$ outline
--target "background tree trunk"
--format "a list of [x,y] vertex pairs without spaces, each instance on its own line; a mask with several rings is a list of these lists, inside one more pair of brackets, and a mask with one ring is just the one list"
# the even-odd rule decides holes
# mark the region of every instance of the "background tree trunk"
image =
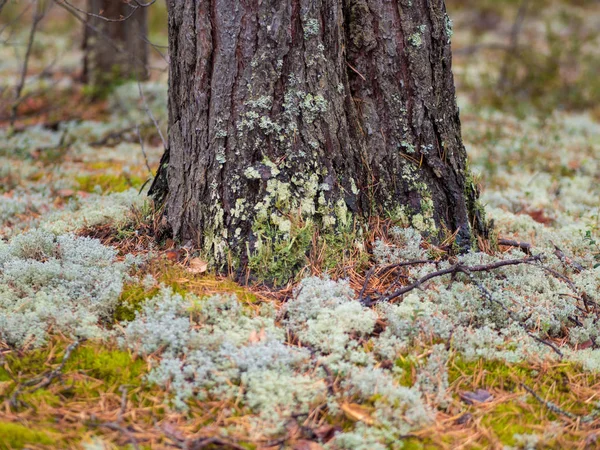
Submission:
[[[84,31],[84,66],[83,77],[85,82],[100,86],[105,85],[120,79],[146,79],[148,75],[147,65],[148,59],[148,52],[146,39],[147,31],[147,8],[141,6],[125,21],[110,22],[91,16],[87,16],[87,24]],[[125,2],[121,0],[88,0],[88,11],[109,19],[125,18],[131,14],[132,8]]]
[[452,75],[450,43],[451,27],[443,0],[196,0],[184,1],[168,0],[170,57],[169,106],[169,150],[163,160],[151,194],[166,201],[165,215],[175,237],[191,241],[211,252],[218,263],[241,262],[265,245],[265,239],[285,237],[297,221],[311,221],[325,231],[374,215],[402,218],[424,232],[439,235],[443,227],[456,232],[459,245],[471,245],[476,230],[483,230],[484,222],[476,213],[477,190],[469,180]]

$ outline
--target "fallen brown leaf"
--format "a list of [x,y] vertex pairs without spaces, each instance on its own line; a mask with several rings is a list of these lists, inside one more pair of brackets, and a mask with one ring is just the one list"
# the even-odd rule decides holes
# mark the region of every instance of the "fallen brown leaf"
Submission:
[[351,403],[345,403],[340,406],[342,410],[348,419],[355,421],[359,421],[363,422],[368,425],[373,425],[375,422],[371,415],[372,410],[359,404]]
[[540,209],[535,209],[537,210],[529,210],[524,213],[528,215],[535,221],[542,224],[547,225],[553,222],[553,219],[547,216],[544,210]]
[[475,403],[482,403],[493,400],[493,395],[489,391],[482,389],[478,389],[474,391],[460,392],[459,397],[467,404],[471,405]]
[[177,261],[179,258],[179,252],[176,250],[167,250],[165,253],[166,258],[171,261]]
[[208,263],[205,261],[199,258],[193,258],[192,260],[191,258],[189,265],[188,270],[190,273],[199,274],[206,272],[208,268]]
[[250,343],[256,343],[261,341],[265,339],[266,337],[266,332],[264,328],[263,328],[258,332],[255,331],[257,330],[253,330],[250,334],[248,341]]
[[588,340],[576,346],[577,351],[578,350],[582,350],[587,349],[593,347],[594,344],[592,340]]
[[76,192],[72,189],[59,189],[57,192],[57,194],[61,197],[65,198],[68,197],[72,197],[75,193]]
[[334,437],[336,431],[341,431],[341,427],[335,427],[329,424],[325,424],[313,430],[314,434],[322,441],[326,442],[330,440]]

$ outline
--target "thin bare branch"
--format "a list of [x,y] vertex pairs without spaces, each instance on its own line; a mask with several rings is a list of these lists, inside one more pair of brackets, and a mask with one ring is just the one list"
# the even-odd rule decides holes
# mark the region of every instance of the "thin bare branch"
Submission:
[[162,142],[164,150],[167,148],[167,143],[160,128],[157,120],[149,107],[144,94],[142,86],[138,79],[138,87],[141,99],[142,99],[146,112],[152,121],[157,130]]
[[151,6],[157,0],[153,0],[147,3],[144,3],[134,0],[135,6],[128,2],[127,5],[132,9],[130,13],[125,16],[117,18],[110,18],[97,14],[86,11],[77,7],[66,0],[62,0],[63,3],[75,11],[76,11],[91,17],[97,18],[106,22],[123,22],[129,19],[139,8]]
[[148,158],[146,153],[145,150],[144,143],[141,134],[139,126],[136,126],[136,129],[143,156],[144,156],[145,164],[152,178],[154,175],[149,164]]
[[519,45],[519,38],[528,10],[530,0],[522,0],[514,22],[511,31],[509,47],[507,52],[505,52],[503,64],[500,71],[497,87],[500,90],[504,90],[506,86],[508,74],[509,64],[512,57]]
[[397,290],[388,296],[377,299],[371,303],[384,302],[388,302],[409,292],[419,287],[431,279],[446,275],[468,271],[469,272],[484,272],[508,266],[524,264],[542,260],[542,255],[537,255],[520,259],[502,260],[494,263],[472,266],[465,266],[461,264],[457,264],[445,269],[430,273],[409,285]]
[[499,246],[500,245],[514,247],[521,249],[524,252],[529,255],[531,252],[531,245],[530,243],[512,240],[500,238],[498,241]]
[[27,47],[19,81],[15,91],[15,100],[12,107],[11,112],[10,125],[13,126],[17,116],[17,112],[20,101],[21,94],[24,87],[27,74],[29,61],[35,38],[36,31],[38,26],[45,14],[41,4],[39,0],[36,0],[36,4],[35,6],[36,10],[32,22],[29,35]]
[[556,414],[561,415],[573,420],[577,420],[583,423],[591,422],[599,417],[600,411],[595,411],[592,413],[584,416],[575,414],[565,410],[561,408],[554,403],[543,398],[538,394],[530,387],[522,383],[521,384],[522,388],[526,390],[530,394],[540,403],[548,409]]
[[148,70],[158,70],[163,71],[163,69],[146,65],[144,61],[135,54],[124,49],[120,46],[116,44],[112,38],[90,23],[84,17],[80,16],[78,10],[74,9],[65,2],[60,0],[54,0],[55,3],[68,12],[86,27],[96,33],[104,39],[113,49],[119,53],[125,53],[137,61],[141,62],[146,66]]
[[397,268],[415,265],[434,263],[436,261],[426,260],[413,260],[400,263],[397,263],[382,267],[378,270],[378,266],[373,266],[366,274],[364,283],[359,295],[359,301],[364,304],[364,295],[371,277],[377,270],[380,274],[384,274],[388,272]]
[[61,362],[59,366],[55,369],[44,375],[42,379],[32,380],[24,384],[28,386],[36,385],[32,391],[33,392],[46,387],[50,385],[54,379],[60,377],[65,366],[74,350],[81,344],[82,340],[77,340],[70,344],[66,349]]

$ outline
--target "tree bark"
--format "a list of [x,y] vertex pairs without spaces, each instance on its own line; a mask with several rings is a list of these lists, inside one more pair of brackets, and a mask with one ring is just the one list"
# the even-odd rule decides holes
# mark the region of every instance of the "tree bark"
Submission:
[[83,78],[86,83],[99,86],[106,85],[121,79],[134,79],[143,80],[148,77],[148,52],[146,39],[147,31],[147,7],[139,7],[132,13],[132,8],[127,2],[120,0],[88,0],[88,12],[114,21],[107,21],[100,18],[88,15],[84,31],[84,63]]
[[327,232],[374,215],[403,219],[435,239],[445,229],[458,232],[457,243],[467,247],[485,226],[476,204],[478,195],[468,173],[451,68],[451,25],[441,0],[168,0],[170,67],[169,96],[169,146],[150,194],[165,202],[165,216],[175,237],[195,244],[210,252],[218,264],[242,263],[265,245],[265,239],[281,239],[297,222],[310,222]]

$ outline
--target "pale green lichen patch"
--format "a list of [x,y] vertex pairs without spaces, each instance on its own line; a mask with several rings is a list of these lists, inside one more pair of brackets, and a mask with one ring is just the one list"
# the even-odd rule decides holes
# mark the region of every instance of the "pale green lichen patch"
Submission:
[[244,172],[244,176],[245,174],[246,178],[255,180],[257,179],[261,179],[261,176],[259,172],[253,167],[248,167]]
[[447,41],[449,44],[454,33],[453,27],[453,23],[449,16],[446,13],[444,16],[444,25],[447,38],[448,36],[448,41]]
[[425,33],[427,28],[426,25],[421,25],[417,27],[418,31],[413,33],[409,38],[409,42],[415,47],[421,47],[423,41],[423,37]]
[[401,144],[401,146],[405,149],[406,153],[410,154],[414,154],[416,151],[414,145],[406,141],[402,141]]
[[227,161],[225,153],[224,148],[219,148],[216,153],[216,157],[215,158],[219,164],[223,165]]
[[[334,187],[329,184],[320,182],[326,176],[316,171],[305,177],[300,173],[295,174],[289,182],[283,181],[274,175],[266,181],[264,198],[254,206],[252,231],[257,238],[253,248],[248,248],[249,265],[255,276],[262,280],[275,280],[276,284],[284,282],[294,277],[294,273],[303,267],[312,245],[312,235],[320,230],[326,235],[339,233],[341,229],[349,227],[356,219],[349,211],[343,198],[333,202],[326,200],[326,195]],[[263,164],[271,167],[272,173],[279,174],[274,164],[263,160]]]
[[310,18],[303,23],[304,33],[305,38],[308,39],[311,37],[318,35],[320,32],[320,24],[318,20],[314,18]]
[[[414,164],[408,163],[403,166],[402,173],[402,178],[412,190],[418,192],[421,197],[419,211],[410,211],[410,207],[402,206],[397,207],[395,212],[391,214],[391,217],[397,218],[404,222],[408,221],[415,228],[424,233],[435,236],[438,230],[434,217],[434,204],[429,187],[422,180],[419,173],[419,168]],[[407,143],[408,148],[413,148]]]
[[267,110],[267,111],[271,109],[273,100],[272,97],[266,96],[261,96],[259,98],[245,102],[245,105],[251,108],[258,109]]
[[258,125],[267,136],[271,134],[280,134],[282,129],[280,125],[275,122],[273,122],[270,118],[266,116],[261,116],[260,120]]
[[275,177],[279,175],[280,171],[276,164],[269,159],[269,158],[265,156],[262,161],[262,163],[270,169],[270,173],[271,177]]
[[327,112],[328,103],[326,99],[321,95],[318,94],[313,96],[313,95],[309,93],[304,95],[302,101],[300,105],[303,115],[305,119],[308,123],[314,122],[321,114]]

